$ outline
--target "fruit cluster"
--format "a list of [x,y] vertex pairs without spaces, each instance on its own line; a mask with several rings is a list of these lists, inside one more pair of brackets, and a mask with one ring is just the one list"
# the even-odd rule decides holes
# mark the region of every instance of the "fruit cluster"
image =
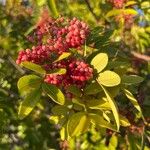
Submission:
[[90,79],[93,75],[93,69],[87,64],[82,60],[82,61],[74,59],[75,58],[70,58],[69,60],[65,60],[57,63],[55,63],[49,66],[45,66],[46,70],[50,70],[64,68],[66,69],[66,74],[60,75],[53,74],[47,75],[46,74],[45,81],[46,82],[52,84],[59,85],[63,85],[65,87],[74,84],[80,87],[84,86],[85,82],[86,81]]
[[90,79],[93,75],[93,70],[87,63],[82,60],[78,60],[72,53],[72,56],[66,59],[56,62],[53,61],[57,59],[57,58],[65,52],[69,52],[71,48],[82,49],[82,48],[89,33],[89,28],[86,23],[85,23],[81,21],[76,18],[71,19],[73,20],[62,18],[64,17],[60,17],[60,18],[53,20],[55,19],[48,18],[43,21],[40,22],[34,32],[33,36],[27,37],[34,43],[36,42],[37,46],[32,47],[32,49],[28,49],[20,51],[16,63],[19,64],[22,62],[27,61],[35,63],[40,65],[48,72],[49,72],[56,69],[65,69],[66,73],[59,75],[61,74],[49,74],[45,75],[45,77],[44,81],[50,84],[53,84],[59,86],[65,86],[65,87],[69,85],[74,84],[80,87],[84,86],[86,81]]
[[124,7],[124,4],[128,1],[126,0],[109,0],[109,1],[113,6],[114,7],[118,9],[120,9]]

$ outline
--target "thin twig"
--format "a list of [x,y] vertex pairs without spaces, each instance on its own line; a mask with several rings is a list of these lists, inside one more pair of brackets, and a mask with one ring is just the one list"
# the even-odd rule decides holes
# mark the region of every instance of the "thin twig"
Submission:
[[136,51],[132,51],[131,53],[135,58],[140,59],[146,61],[150,61],[150,56],[149,56],[135,52]]
[[95,13],[94,13],[92,8],[89,2],[89,0],[84,0],[89,10],[97,22],[99,21]]
[[11,64],[19,71],[22,75],[25,74],[25,71],[15,63],[15,62],[9,55],[8,59]]

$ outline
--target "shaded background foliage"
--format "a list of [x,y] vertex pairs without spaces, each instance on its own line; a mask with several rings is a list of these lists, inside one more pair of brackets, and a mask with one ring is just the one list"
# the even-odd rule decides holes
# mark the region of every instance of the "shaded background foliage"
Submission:
[[[105,0],[91,0],[93,1],[85,0],[82,1],[78,0],[56,0],[56,4],[58,11],[53,7],[51,0],[21,0],[0,0],[0,149],[9,149],[18,150],[29,149],[34,150],[60,149],[60,145],[64,145],[67,143],[60,143],[58,131],[57,132],[58,127],[51,124],[49,120],[50,110],[53,106],[49,101],[43,101],[44,97],[41,100],[41,102],[32,113],[31,115],[22,121],[18,119],[17,111],[19,103],[21,99],[18,94],[16,83],[17,83],[18,78],[25,74],[26,70],[24,70],[15,64],[16,57],[19,50],[29,47],[29,44],[27,40],[27,35],[31,33],[37,23],[41,18],[43,10],[49,7],[49,14],[54,17],[57,13],[71,17],[77,17],[86,21],[92,27],[97,26],[101,26],[112,31],[107,33],[99,42],[97,46],[98,47],[111,36],[111,41],[120,43],[117,46],[129,56],[127,59],[132,64],[132,68],[130,67],[131,72],[135,73],[144,77],[145,79],[143,83],[138,88],[138,92],[133,93],[137,96],[143,110],[143,113],[148,123],[149,121],[150,91],[150,63],[149,65],[150,57],[150,47],[149,49],[150,41],[150,29],[149,25],[150,17],[150,4],[148,0],[137,0],[135,4],[127,7],[124,9],[132,9],[136,14],[130,28],[126,28],[126,22],[122,21],[117,24],[114,18],[121,12],[115,12],[109,2]],[[106,135],[105,132],[101,135],[94,129],[78,138],[71,140],[70,145],[71,149],[114,149],[126,149],[129,145],[131,150],[138,149],[141,143],[141,136],[138,135],[135,127],[136,126],[140,128],[145,128],[144,132],[142,132],[143,143],[145,143],[145,150],[148,149],[150,140],[148,126],[143,126],[137,115],[137,121],[135,126],[133,125],[133,133],[127,130],[123,130],[121,134],[112,133],[110,130]],[[112,52],[115,48],[115,45],[108,49]],[[136,88],[131,89],[133,92],[137,90],[137,86]],[[131,105],[131,111],[134,111],[132,107]],[[130,135],[128,139],[126,135]],[[109,12],[110,17],[107,17]],[[105,41],[102,40],[105,36]]]

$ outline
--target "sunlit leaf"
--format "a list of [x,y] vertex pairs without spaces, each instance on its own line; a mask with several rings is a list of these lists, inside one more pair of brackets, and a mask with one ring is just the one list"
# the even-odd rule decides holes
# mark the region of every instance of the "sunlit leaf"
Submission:
[[118,112],[118,108],[116,104],[114,99],[113,98],[105,88],[101,85],[101,86],[103,89],[106,95],[107,99],[108,100],[112,110],[115,120],[117,126],[117,130],[119,130],[120,126],[119,116]]
[[22,65],[26,68],[38,73],[43,74],[47,73],[46,72],[41,66],[31,62],[25,61],[26,62],[22,62],[21,65]]
[[128,119],[125,117],[121,115],[119,115],[120,121],[120,125],[126,127],[131,125]]
[[54,74],[59,75],[66,74],[66,69],[65,68],[61,68],[59,69],[55,69],[47,72],[47,74]]
[[64,53],[62,54],[58,57],[59,58],[54,61],[55,62],[57,62],[67,58],[72,54],[67,52],[62,52]]
[[125,89],[124,88],[124,92],[126,96],[134,106],[140,113],[142,117],[143,116],[142,113],[141,107],[139,105],[137,101],[133,95],[129,90]]
[[54,115],[66,115],[69,110],[66,106],[63,106],[58,105],[54,106],[51,110]]
[[88,116],[83,112],[79,112],[74,114],[69,118],[69,119],[67,127],[68,129],[69,136],[74,137],[72,136],[77,136],[87,131],[90,123]]
[[59,16],[59,15],[56,5],[56,1],[54,0],[47,0],[47,2],[49,9],[53,16],[54,18],[55,16],[55,18]]
[[37,89],[36,89],[32,91],[28,94],[20,105],[18,114],[20,119],[22,119],[28,115],[29,115],[29,114],[38,103],[40,99],[41,95],[41,89],[39,88]]
[[60,136],[61,140],[65,141],[63,140],[69,140],[70,138],[68,134],[67,127],[67,123],[65,123],[62,127],[60,131]]
[[46,94],[55,102],[61,105],[64,105],[65,101],[65,99],[64,95],[59,88],[56,87],[56,86],[44,83],[43,82],[42,87],[43,89]]
[[26,75],[22,77],[18,80],[17,86],[19,91],[21,95],[24,95],[29,92],[33,89],[40,87],[42,79],[41,81],[41,78],[35,75]]
[[137,15],[137,11],[133,9],[114,9],[110,11],[106,14],[106,18],[113,17],[111,16],[116,16],[122,14],[122,13],[127,14]]
[[111,123],[108,122],[103,119],[104,118],[98,115],[99,114],[94,114],[90,113],[89,116],[92,122],[93,123],[97,126],[110,129],[114,131],[117,131],[116,126],[111,124]]
[[49,118],[51,123],[56,124],[59,122],[59,116],[51,115]]
[[98,54],[92,59],[91,64],[94,68],[95,70],[96,68],[97,72],[101,72],[107,65],[108,61],[108,57],[106,53],[100,53]]
[[138,2],[134,1],[130,1],[126,2],[125,6],[127,7],[128,6],[134,5]]
[[116,135],[112,135],[112,137],[111,137],[109,142],[109,146],[108,146],[110,150],[110,147],[113,147],[114,149],[115,150],[117,148],[118,142],[118,137]]
[[103,110],[111,110],[111,108],[109,102],[103,99],[96,99],[98,100],[94,99],[90,99],[92,100],[88,100],[87,99],[86,104],[90,109],[97,109],[100,110],[98,109]]
[[119,75],[112,71],[106,70],[108,71],[105,71],[99,74],[98,79],[98,80],[102,85],[110,87],[116,86],[120,84],[121,80],[119,76]]

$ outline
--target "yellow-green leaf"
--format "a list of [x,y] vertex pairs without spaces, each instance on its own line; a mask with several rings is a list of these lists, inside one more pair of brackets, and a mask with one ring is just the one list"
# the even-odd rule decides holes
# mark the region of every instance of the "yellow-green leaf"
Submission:
[[89,116],[91,120],[91,122],[95,124],[97,126],[110,129],[114,131],[117,131],[116,126],[104,120],[105,119],[97,114],[94,114],[90,113]]
[[120,84],[121,80],[119,75],[112,71],[106,70],[108,71],[105,71],[99,74],[98,79],[98,80],[100,83],[101,84],[105,86],[111,87],[116,86]]
[[47,0],[47,2],[49,9],[53,16],[53,17],[57,18],[59,15],[58,10],[57,12],[56,1],[54,0]]
[[57,106],[54,106],[51,110],[54,115],[61,115],[59,116],[63,115],[66,115],[68,113],[69,109],[65,106],[55,105]]
[[127,118],[121,115],[119,115],[120,121],[120,125],[125,127],[130,126],[130,123]]
[[65,101],[65,99],[64,95],[59,88],[56,87],[56,86],[44,83],[43,82],[42,87],[43,89],[46,94],[55,102],[61,105],[64,105]]
[[77,136],[87,131],[90,123],[89,119],[86,114],[82,112],[79,112],[74,114],[69,118],[67,126],[69,135],[70,137]]
[[20,105],[19,107],[19,111],[18,114],[20,119],[22,119],[28,115],[29,115],[29,114],[38,103],[40,99],[41,95],[41,89],[39,88],[37,89],[36,89],[32,91],[28,94]]
[[18,80],[17,86],[19,91],[21,95],[25,95],[31,91],[32,90],[36,88],[39,88],[41,84],[41,80],[42,82],[41,78],[35,75],[26,75],[22,77]]
[[53,115],[49,117],[51,123],[56,124],[58,124],[60,118],[58,117],[60,116],[57,116]]
[[67,127],[67,123],[65,123],[62,127],[60,131],[60,136],[61,140],[65,141],[63,140],[69,140],[70,138],[68,134]]
[[92,59],[91,64],[94,68],[95,70],[96,68],[97,72],[100,72],[107,66],[108,62],[108,57],[106,53],[100,53],[98,54]]
[[57,62],[69,57],[71,54],[72,53],[65,52],[57,58],[54,62]]
[[122,9],[114,9],[110,11],[106,14],[106,18],[107,18],[118,15],[122,13]]
[[118,112],[118,108],[115,102],[115,101],[108,91],[104,88],[105,87],[100,84],[106,95],[107,99],[108,100],[112,110],[115,120],[117,126],[117,130],[119,130],[120,126],[119,116]]
[[110,17],[119,15],[123,13],[126,14],[130,14],[137,15],[137,11],[133,9],[114,9],[110,11],[106,14],[106,18],[109,18]]
[[84,101],[83,101],[79,98],[72,98],[72,102],[75,104],[77,104],[83,107],[85,107]]
[[90,109],[97,109],[100,110],[98,109],[103,110],[110,110],[111,108],[109,102],[104,99],[100,99],[96,100],[97,99],[90,99],[92,100],[88,100],[87,99],[86,104]]
[[[110,138],[110,141],[108,146],[110,150],[111,150],[111,148],[112,148],[112,150],[114,149],[115,150],[117,148],[117,145],[118,145],[118,137],[116,135],[112,135],[112,137]],[[113,148],[112,147],[113,147]]]
[[52,74],[61,75],[66,73],[66,69],[65,68],[61,68],[59,69],[55,69],[51,71],[47,72],[47,74]]
[[134,5],[138,2],[134,1],[128,1],[125,5],[126,7],[132,5]]
[[132,9],[124,9],[123,12],[125,14],[131,15],[129,14],[133,15],[137,15],[138,13],[136,10]]
[[126,96],[134,106],[140,113],[142,117],[143,116],[142,113],[141,107],[139,105],[137,101],[133,95],[129,90],[125,89],[124,88],[124,92]]
[[22,62],[21,65],[28,69],[32,70],[33,71],[41,74],[45,74],[46,72],[41,66],[31,62],[25,61],[26,62]]

